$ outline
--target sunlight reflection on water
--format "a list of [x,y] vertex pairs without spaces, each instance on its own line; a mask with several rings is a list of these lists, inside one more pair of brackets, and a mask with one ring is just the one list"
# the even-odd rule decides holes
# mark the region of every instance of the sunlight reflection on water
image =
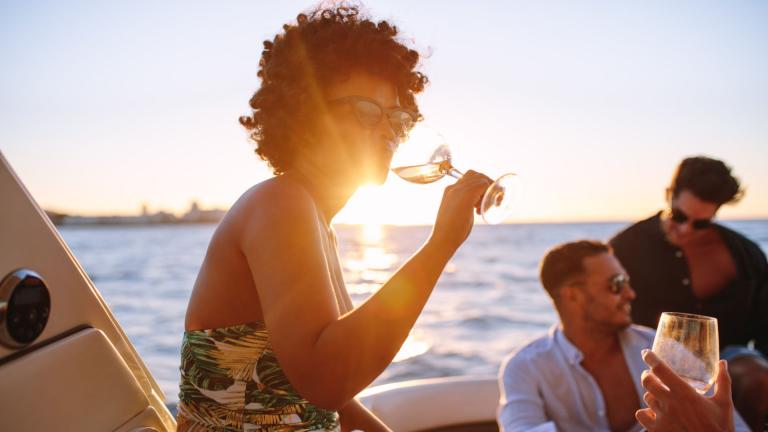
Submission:
[[410,334],[401,348],[394,358],[393,363],[401,362],[401,361],[421,355],[427,352],[431,346],[428,342],[419,339]]

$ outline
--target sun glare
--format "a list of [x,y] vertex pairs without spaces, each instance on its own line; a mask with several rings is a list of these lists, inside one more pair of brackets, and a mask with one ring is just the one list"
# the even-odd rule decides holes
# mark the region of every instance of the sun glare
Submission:
[[[361,225],[368,226],[424,224],[431,224],[434,220],[434,216],[439,206],[443,188],[450,183],[441,181],[427,185],[418,185],[406,182],[392,173],[384,186],[365,186],[361,187],[334,220],[335,223]],[[376,231],[371,227],[371,232]]]
[[362,235],[364,243],[370,245],[378,245],[381,241],[383,237],[383,229],[382,225],[375,223],[369,223],[362,226]]
[[409,335],[396,355],[393,360],[393,363],[399,362],[411,358],[424,354],[429,350],[430,346],[428,342],[415,338],[413,335]]

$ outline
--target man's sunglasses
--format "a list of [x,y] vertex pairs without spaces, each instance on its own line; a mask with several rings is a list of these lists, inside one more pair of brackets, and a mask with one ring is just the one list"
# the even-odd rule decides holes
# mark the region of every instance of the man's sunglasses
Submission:
[[[621,293],[623,288],[629,285],[630,281],[629,275],[624,274],[616,274],[609,279],[609,290],[612,294],[616,295]],[[571,282],[572,285],[584,285],[586,282],[582,280],[580,281]]]
[[[673,207],[670,210],[670,219],[674,222],[678,224],[683,224],[692,218],[679,209]],[[712,219],[696,219],[691,222],[692,227],[697,230],[709,228],[712,224]]]
[[622,292],[622,291],[625,286],[629,286],[630,282],[629,276],[625,274],[617,274],[611,278],[609,284],[611,293],[616,295]]
[[376,128],[379,124],[386,114],[390,127],[399,138],[404,138],[417,120],[417,115],[412,111],[400,107],[388,109],[386,109],[373,99],[362,96],[348,96],[337,99],[331,100],[330,103],[337,104],[347,104],[352,107],[356,118],[363,127],[371,129]]

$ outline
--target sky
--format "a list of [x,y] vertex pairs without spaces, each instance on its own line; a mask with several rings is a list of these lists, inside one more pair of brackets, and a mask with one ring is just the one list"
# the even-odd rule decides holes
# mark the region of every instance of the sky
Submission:
[[[450,142],[457,168],[482,171],[492,177],[516,171],[523,187],[509,222],[617,220],[640,219],[665,206],[664,191],[676,166],[683,157],[702,154],[725,160],[748,189],[744,201],[721,211],[722,218],[768,218],[768,17],[768,2],[651,1],[635,2],[581,1],[524,2],[371,0],[363,3],[373,18],[394,21],[409,44],[425,55],[421,67],[431,82],[418,101],[428,123]],[[80,214],[136,214],[144,204],[155,210],[185,211],[193,199],[205,207],[228,207],[249,187],[272,176],[268,168],[255,154],[236,118],[248,112],[248,99],[260,83],[256,75],[262,43],[314,3],[302,1],[30,2],[0,1],[0,149],[37,201],[47,209]],[[362,188],[335,222],[421,224],[433,222],[447,178],[429,186],[408,184],[392,175],[384,186]]]

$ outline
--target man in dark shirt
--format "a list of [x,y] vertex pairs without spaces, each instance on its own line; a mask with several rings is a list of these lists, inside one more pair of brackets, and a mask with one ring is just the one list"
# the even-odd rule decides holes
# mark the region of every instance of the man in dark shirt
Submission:
[[[632,310],[633,322],[656,328],[661,311],[683,312],[712,316],[718,319],[722,358],[729,360],[729,370],[734,382],[734,403],[747,423],[755,430],[762,430],[768,411],[768,291],[768,265],[764,254],[756,244],[737,232],[712,222],[722,204],[737,202],[744,195],[738,180],[731,175],[730,168],[721,161],[705,157],[695,157],[682,160],[667,192],[669,208],[631,226],[610,240],[616,256],[627,270],[637,294]],[[754,349],[746,347],[750,343],[754,343]]]

